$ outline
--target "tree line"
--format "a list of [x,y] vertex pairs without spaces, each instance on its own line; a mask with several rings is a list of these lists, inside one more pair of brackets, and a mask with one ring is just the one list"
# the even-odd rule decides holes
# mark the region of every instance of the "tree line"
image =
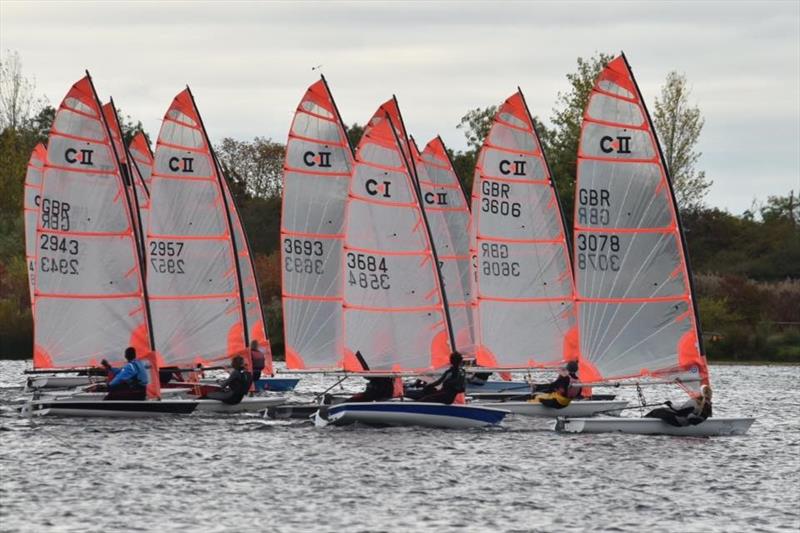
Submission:
[[[692,103],[687,77],[669,71],[652,113],[679,204],[695,278],[696,289],[707,354],[713,359],[800,361],[800,269],[800,197],[793,191],[769,198],[739,216],[705,204],[705,197],[713,182],[699,166],[703,156],[695,149],[704,124],[700,109]],[[32,321],[27,283],[22,208],[23,183],[28,159],[36,143],[45,141],[56,110],[35,96],[35,85],[22,75],[20,57],[9,53],[0,68],[0,247],[0,357],[30,357],[32,349]],[[283,353],[281,294],[280,224],[282,173],[285,144],[258,136],[251,140],[224,139],[214,147],[230,185],[251,244],[273,351]],[[586,59],[578,57],[575,71],[567,74],[568,90],[560,94],[547,126],[538,116],[533,118],[571,229],[581,118],[596,76],[613,56],[601,53]],[[477,155],[497,109],[496,105],[467,111],[457,126],[464,132],[468,149],[450,152],[457,175],[470,195]],[[121,112],[123,132],[127,142],[143,126]],[[356,146],[365,128],[355,123],[346,129],[352,145]]]

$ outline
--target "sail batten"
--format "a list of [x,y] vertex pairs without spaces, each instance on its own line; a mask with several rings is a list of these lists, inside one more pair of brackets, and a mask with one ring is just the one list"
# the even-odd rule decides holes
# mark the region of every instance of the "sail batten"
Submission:
[[472,282],[476,300],[474,311],[478,365],[494,368],[511,368],[553,366],[578,357],[578,332],[568,243],[558,196],[535,127],[522,94],[519,90],[504,102],[497,111],[478,158],[472,196],[471,252],[474,271]]
[[609,63],[599,75],[585,109],[579,147],[576,190],[574,259],[581,331],[582,379],[595,380],[666,374],[692,374],[707,381],[708,373],[702,347],[685,245],[677,207],[659,144],[648,112],[627,61],[621,56]]

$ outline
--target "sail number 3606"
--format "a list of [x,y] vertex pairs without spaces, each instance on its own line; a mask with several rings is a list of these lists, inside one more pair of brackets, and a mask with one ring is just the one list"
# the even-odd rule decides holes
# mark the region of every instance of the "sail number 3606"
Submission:
[[381,290],[387,290],[391,288],[388,271],[385,258],[377,258],[371,255],[362,253],[348,252],[346,257],[348,270],[348,285],[361,287],[362,289]]

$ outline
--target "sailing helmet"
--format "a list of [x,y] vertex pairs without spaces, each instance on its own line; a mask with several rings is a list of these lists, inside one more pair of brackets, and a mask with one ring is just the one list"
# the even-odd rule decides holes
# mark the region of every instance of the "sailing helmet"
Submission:
[[569,373],[576,373],[578,370],[578,363],[576,360],[567,361],[566,368]]

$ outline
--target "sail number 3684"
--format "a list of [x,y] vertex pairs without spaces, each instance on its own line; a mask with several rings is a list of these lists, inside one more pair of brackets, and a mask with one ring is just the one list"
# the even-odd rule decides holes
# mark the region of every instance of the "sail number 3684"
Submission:
[[348,285],[361,287],[362,289],[381,290],[387,290],[391,288],[388,271],[385,258],[377,258],[371,255],[362,253],[348,252],[346,257],[348,270]]

